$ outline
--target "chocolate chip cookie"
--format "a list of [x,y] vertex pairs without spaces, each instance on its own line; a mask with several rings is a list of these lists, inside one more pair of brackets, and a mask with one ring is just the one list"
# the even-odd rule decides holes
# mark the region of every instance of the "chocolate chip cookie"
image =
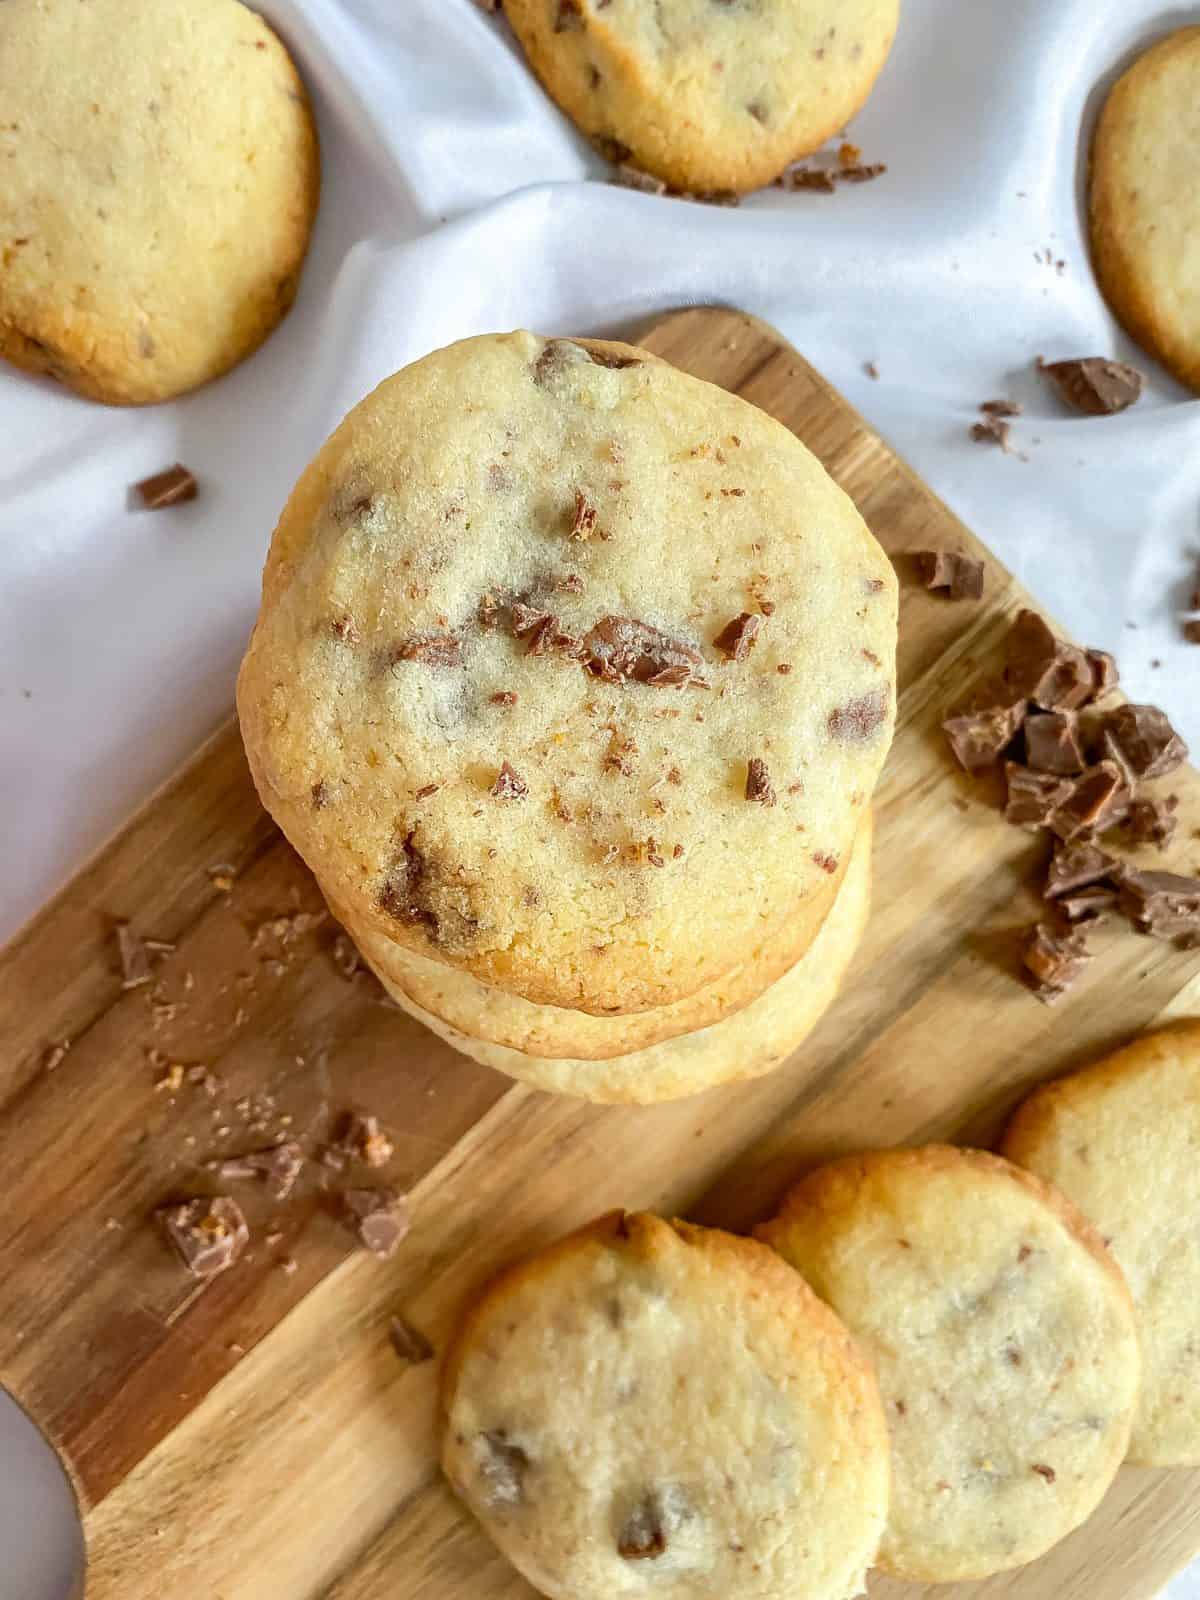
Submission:
[[980,1579],[1035,1559],[1087,1518],[1107,1490],[1125,1454],[1138,1398],[1140,1358],[1132,1303],[1120,1270],[1091,1225],[1051,1186],[990,1154],[935,1146],[878,1152],[838,1161],[807,1176],[789,1193],[777,1218],[759,1231],[840,1315],[875,1360],[893,1440],[893,1491],[879,1563],[898,1577],[922,1583]]
[[468,1315],[447,1355],[443,1382],[444,1472],[501,1550],[541,1593],[563,1600],[608,1600],[629,1597],[843,1600],[860,1593],[886,1517],[889,1473],[887,1432],[874,1375],[837,1318],[776,1255],[752,1241],[641,1214],[613,1213],[502,1275]]
[[260,345],[286,312],[294,299],[317,203],[319,166],[315,128],[304,87],[284,46],[259,15],[233,0],[86,0],[4,0],[0,19],[0,355],[30,371],[50,374],[86,396],[118,405],[163,401],[223,373]]
[[471,339],[425,358],[382,385],[350,414],[305,473],[283,514],[268,557],[260,616],[240,675],[238,703],[248,756],[264,804],[354,924],[537,1003],[608,1015],[668,1006],[717,981],[775,935],[799,958],[821,927],[892,737],[897,586],[890,564],[851,503],[792,433],[751,405],[631,347],[516,334]]
[[867,98],[891,48],[898,21],[899,0],[655,0],[506,0],[504,11],[544,86],[565,112],[604,149],[685,191],[749,190],[767,183],[793,160],[812,151],[845,126]]

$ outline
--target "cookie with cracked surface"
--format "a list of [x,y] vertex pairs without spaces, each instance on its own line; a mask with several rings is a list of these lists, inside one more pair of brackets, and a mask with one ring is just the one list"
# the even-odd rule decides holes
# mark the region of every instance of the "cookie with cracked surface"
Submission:
[[[386,382],[351,413],[301,479],[280,520],[267,561],[261,613],[239,677],[238,705],[248,757],[263,803],[353,922],[532,1001],[604,1015],[665,1007],[718,980],[778,931],[799,955],[819,931],[890,742],[894,713],[896,581],[890,564],[850,501],[788,430],[747,403],[629,346],[517,334],[471,339],[425,358]],[[747,793],[751,758],[765,762],[772,793]]]
[[790,162],[813,151],[843,128],[865,102],[888,56],[898,23],[900,0],[655,0],[507,0],[504,11],[547,92],[587,135],[682,191],[751,190],[769,182]]
[[1200,1021],[1193,1020],[1146,1036],[1084,1070],[1038,1089],[1017,1111],[1001,1146],[1006,1157],[1058,1186],[1094,1223],[1124,1271],[1137,1311],[1144,1363],[1142,1395],[1129,1453],[1135,1462],[1156,1466],[1200,1465],[1200,1168]]
[[1200,392],[1200,26],[1177,31],[1149,49],[1126,71],[1109,94],[1098,123],[1092,150],[1090,188],[1090,224],[1093,261],[1102,292],[1128,332],[1182,382]]
[[1138,1397],[1140,1360],[1132,1301],[1120,1270],[1093,1228],[1057,1190],[1007,1162],[982,1152],[935,1146],[878,1152],[835,1162],[807,1176],[787,1195],[778,1217],[758,1230],[840,1315],[875,1360],[893,1440],[893,1491],[879,1563],[896,1576],[919,1582],[974,1581],[1034,1560],[1086,1519],[1105,1493],[1125,1454]]
[[557,1600],[608,1600],[615,1595],[679,1600],[735,1594],[742,1600],[802,1594],[806,1600],[845,1600],[861,1591],[886,1515],[889,1473],[887,1432],[873,1371],[838,1320],[778,1258],[756,1242],[647,1215],[612,1213],[501,1275],[467,1314],[448,1353],[443,1376],[443,1466],[448,1478],[504,1554],[541,1592]]
[[[645,1047],[634,1047],[612,1058],[548,1058],[480,1040],[417,1003],[376,939],[366,939],[361,948],[389,994],[403,1008],[462,1054],[543,1090],[605,1103],[653,1103],[680,1098],[721,1084],[761,1076],[782,1064],[815,1028],[836,996],[867,921],[870,895],[870,828],[864,821],[840,892],[815,941],[797,963],[746,1005],[724,1019]],[[635,1026],[656,1013],[640,1013],[628,1018],[596,1019],[564,1010],[562,1025],[588,1023],[591,1037],[602,1031],[618,1036],[627,1023]],[[460,1001],[467,985],[481,989],[475,981],[455,973],[446,987]],[[685,1014],[689,1001],[671,1008],[677,1020]]]
[[317,204],[319,161],[314,123],[303,84],[286,49],[260,16],[235,0],[164,0],[132,6],[125,0],[5,0],[0,18],[0,355],[28,371],[50,374],[87,397],[119,405],[162,401],[214,378],[250,354],[274,329],[294,298]]

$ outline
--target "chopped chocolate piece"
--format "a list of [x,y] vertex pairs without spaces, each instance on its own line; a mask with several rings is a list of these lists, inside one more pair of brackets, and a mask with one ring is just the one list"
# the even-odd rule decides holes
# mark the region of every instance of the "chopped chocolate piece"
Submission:
[[1094,649],[1086,649],[1085,655],[1092,670],[1093,684],[1091,700],[1099,700],[1117,687],[1119,682],[1119,673],[1115,657],[1107,652]]
[[505,759],[490,792],[494,797],[507,800],[517,800],[525,798],[528,794],[528,785]]
[[1078,980],[1090,956],[1082,936],[1075,933],[1059,934],[1049,924],[1039,923],[1027,934],[1022,955],[1023,964],[1035,981],[1035,994],[1045,1003],[1053,1004]]
[[1133,844],[1152,844],[1162,848],[1169,844],[1175,833],[1178,825],[1177,809],[1179,804],[1178,795],[1170,795],[1164,798],[1147,798],[1134,801],[1123,825]]
[[921,579],[929,590],[945,590],[951,600],[976,600],[982,597],[984,585],[984,567],[982,561],[954,552],[933,550],[916,552],[914,558]]
[[873,361],[868,361],[863,364],[863,370],[866,376],[874,381],[880,380],[880,372],[877,364]]
[[463,663],[461,641],[453,634],[446,633],[414,638],[401,642],[390,655],[388,663],[415,662],[434,667],[453,668],[461,667]]
[[612,184],[659,196],[667,193],[667,183],[625,162],[616,164],[616,169],[608,180]]
[[1149,779],[1164,776],[1181,766],[1187,758],[1188,750],[1162,711],[1153,706],[1126,704],[1109,713],[1102,724],[1106,745],[1110,738],[1119,747],[1124,763],[1137,779]]
[[971,427],[970,432],[971,437],[975,442],[997,444],[1004,450],[1008,451],[1011,428],[1009,421],[993,416],[986,416],[984,420],[975,422]]
[[597,511],[582,492],[577,490],[575,494],[574,511],[570,537],[579,541],[588,541],[597,532]]
[[1200,879],[1163,871],[1142,871],[1126,868],[1120,876],[1120,907],[1139,930],[1152,937],[1176,943],[1179,948],[1200,948]]
[[1076,647],[1056,638],[1043,619],[1031,610],[1023,609],[1018,615],[1006,639],[1005,679],[1014,694],[1030,699],[1045,710],[1076,709],[1092,698],[1095,687],[1094,675],[1086,654]]
[[349,1155],[373,1168],[385,1166],[394,1153],[394,1144],[381,1127],[377,1116],[351,1113],[338,1139],[338,1146]]
[[827,728],[831,737],[842,742],[862,742],[870,738],[886,719],[888,710],[888,692],[881,688],[869,692],[831,711],[827,719]]
[[670,684],[705,683],[698,670],[703,666],[703,657],[691,646],[666,634],[657,628],[632,618],[608,615],[593,627],[583,639],[588,669],[596,676],[611,682],[620,682],[630,679],[658,686],[663,686],[662,674],[673,668],[687,668],[687,677],[671,675]]
[[484,1452],[480,1461],[480,1471],[487,1485],[489,1500],[511,1505],[519,1504],[524,1498],[524,1477],[530,1466],[529,1456],[522,1448],[509,1442],[506,1433],[498,1430],[481,1434],[480,1439]]
[[1200,618],[1185,620],[1181,625],[1181,631],[1184,641],[1195,644],[1200,644]]
[[490,703],[506,707],[510,707],[518,702],[518,696],[515,692],[509,691],[503,691],[493,694],[490,698]]
[[122,921],[115,924],[114,929],[121,969],[123,989],[131,989],[150,982],[153,976],[146,947],[143,942],[135,935],[127,922]]
[[760,758],[754,757],[749,759],[747,766],[747,775],[745,787],[745,798],[750,801],[754,801],[769,807],[776,805],[777,796],[764,761]]
[[1039,362],[1039,368],[1055,385],[1065,402],[1075,409],[1089,415],[1111,415],[1126,409],[1138,400],[1144,387],[1144,376],[1127,364],[1103,358],[1082,358],[1064,360],[1052,363]]
[[741,197],[737,191],[725,187],[698,191],[674,190],[670,191],[675,197],[701,204],[734,208],[740,205]]
[[241,1254],[249,1240],[249,1231],[241,1210],[231,1197],[217,1196],[210,1198],[202,1197],[165,1207],[159,1213],[159,1218],[169,1240],[192,1275],[200,1279],[208,1279],[231,1266]]
[[1108,831],[1120,822],[1128,810],[1131,796],[1120,769],[1115,762],[1104,760],[1084,772],[1072,785],[1070,794],[1057,809],[1050,821],[1050,827],[1060,838],[1069,843]]
[[1048,868],[1043,893],[1046,898],[1054,899],[1091,886],[1105,883],[1112,878],[1120,866],[1119,860],[1090,842],[1068,847],[1056,843],[1054,856]]
[[1007,399],[996,399],[982,402],[979,407],[980,412],[986,416],[991,416],[1003,418],[1011,418],[1021,415],[1023,411],[1022,405],[1018,402]]
[[946,718],[942,726],[954,756],[965,770],[972,773],[997,763],[1013,740],[1023,724],[1026,708],[1024,700],[1020,700],[1008,705],[999,705]]
[[839,146],[837,153],[839,166],[852,168],[858,166],[861,162],[862,152],[860,147],[848,141],[843,141]]
[[358,1235],[360,1242],[372,1253],[382,1258],[390,1257],[409,1231],[410,1220],[405,1200],[392,1188],[347,1189],[342,1196],[347,1216]]
[[288,1140],[264,1149],[210,1163],[210,1168],[225,1182],[260,1177],[270,1184],[275,1199],[284,1200],[289,1196],[307,1160],[298,1142]]
[[1070,775],[1082,772],[1086,764],[1079,737],[1078,714],[1069,710],[1034,714],[1027,717],[1024,726],[1027,765],[1034,770],[1061,775]]
[[1097,886],[1079,890],[1063,896],[1055,902],[1068,921],[1073,924],[1096,918],[1115,908],[1118,902],[1117,889]]
[[728,623],[714,639],[714,645],[732,660],[739,661],[745,658],[755,643],[763,625],[761,616],[743,612]]
[[668,1541],[658,1497],[651,1492],[630,1513],[622,1525],[618,1538],[618,1554],[625,1560],[656,1559],[665,1553]]
[[155,510],[194,499],[198,492],[197,480],[186,466],[176,462],[172,467],[139,481],[134,487],[146,509]]
[[1005,810],[1005,820],[1014,825],[1033,830],[1051,825],[1058,808],[1071,796],[1074,786],[1071,781],[1051,774],[1036,772],[1016,762],[1006,761],[1007,796]]
[[389,1338],[394,1351],[401,1360],[411,1365],[420,1365],[432,1359],[435,1353],[433,1347],[423,1334],[401,1316],[393,1316],[389,1323]]

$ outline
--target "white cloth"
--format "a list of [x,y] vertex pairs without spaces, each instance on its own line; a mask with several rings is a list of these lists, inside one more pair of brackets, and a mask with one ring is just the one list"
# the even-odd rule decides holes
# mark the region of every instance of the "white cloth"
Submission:
[[[142,411],[107,410],[11,370],[0,376],[0,937],[13,932],[230,710],[233,677],[256,605],[259,572],[274,521],[296,475],[338,418],[375,382],[418,354],[466,334],[525,325],[546,333],[624,331],[651,313],[688,303],[729,302],[768,317],[846,394],[1064,624],[1088,642],[1117,652],[1129,694],[1164,705],[1200,748],[1200,649],[1180,641],[1175,616],[1186,599],[1200,527],[1200,406],[1126,341],[1095,290],[1082,229],[1082,138],[1115,66],[1163,25],[1160,0],[907,0],[894,54],[852,134],[867,159],[888,162],[886,177],[830,195],[767,192],[730,211],[645,196],[602,184],[603,167],[544,96],[503,27],[465,0],[261,0],[315,92],[325,176],[316,236],[295,310],[263,350],[229,377],[176,404]],[[1031,367],[1036,355],[1116,354],[1149,372],[1149,390],[1134,412],[1104,420],[1067,417]],[[200,499],[158,515],[131,511],[125,487],[179,458],[199,475]],[[978,402],[1003,395],[1025,403],[1010,455],[968,440]]]

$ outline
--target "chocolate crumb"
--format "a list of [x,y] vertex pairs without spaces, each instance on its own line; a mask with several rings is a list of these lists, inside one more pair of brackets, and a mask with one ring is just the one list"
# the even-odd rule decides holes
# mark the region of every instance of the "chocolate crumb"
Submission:
[[649,1493],[627,1516],[618,1535],[617,1548],[619,1556],[626,1560],[656,1559],[666,1552],[668,1541],[661,1505],[657,1494]]
[[920,576],[927,589],[944,591],[951,600],[979,600],[984,593],[984,565],[982,561],[956,552],[930,550],[915,552],[914,559]]
[[812,859],[815,864],[827,873],[832,874],[838,869],[838,859],[836,855],[818,851],[813,853]]
[[1088,415],[1111,415],[1125,410],[1139,399],[1145,383],[1143,375],[1134,368],[1124,363],[1097,357],[1064,360],[1052,363],[1038,362],[1039,370],[1054,383],[1064,401],[1076,410]]
[[525,638],[543,628],[547,624],[556,624],[557,620],[550,612],[542,608],[531,606],[523,601],[513,601],[510,611],[510,616],[512,631],[517,638]]
[[432,667],[457,668],[463,665],[461,641],[454,634],[444,633],[408,639],[398,645],[389,657],[389,664],[393,665],[402,662],[415,662]]
[[774,181],[774,186],[793,192],[804,190],[830,194],[835,191],[836,185],[832,170],[818,168],[794,167],[784,171]]
[[517,800],[525,798],[528,794],[528,785],[505,759],[490,792],[494,797],[507,800]]
[[949,717],[943,722],[942,727],[954,756],[966,772],[974,773],[996,764],[1016,737],[1025,718],[1025,702],[1021,700],[1008,705],[998,705]]
[[970,430],[970,436],[975,442],[999,445],[1003,450],[1008,451],[1011,432],[1011,427],[1008,421],[998,417],[988,416],[984,420],[973,423]]
[[515,692],[509,691],[501,691],[493,694],[490,698],[490,703],[506,707],[510,707],[516,704],[518,700],[518,696]]
[[776,806],[777,796],[764,761],[758,757],[753,757],[748,760],[745,788],[745,798],[768,807]]
[[1079,979],[1090,956],[1082,936],[1075,933],[1059,934],[1049,924],[1039,923],[1027,934],[1022,956],[1023,964],[1035,982],[1035,994],[1046,1004],[1053,1004]]
[[165,1233],[189,1272],[198,1279],[209,1279],[234,1264],[249,1241],[249,1231],[241,1210],[230,1196],[217,1196],[211,1198],[201,1197],[165,1207],[158,1214]]
[[131,989],[149,983],[153,976],[145,943],[135,935],[127,921],[116,922],[113,930],[117,945],[122,977],[122,989]]
[[347,1189],[342,1196],[346,1215],[364,1247],[380,1258],[390,1257],[409,1231],[410,1220],[405,1200],[392,1188]]
[[755,643],[763,625],[761,617],[750,613],[742,613],[724,626],[714,640],[715,647],[719,649],[731,660],[740,661],[746,657]]
[[1005,418],[1013,418],[1021,415],[1023,411],[1021,403],[1006,399],[993,399],[981,403],[979,407],[980,412],[986,416]]
[[583,577],[575,573],[568,573],[554,580],[554,589],[558,592],[580,594],[584,592],[585,584]]
[[578,489],[575,493],[574,514],[569,537],[579,541],[588,541],[597,530],[597,510]]
[[863,364],[863,370],[866,376],[875,382],[880,379],[880,371],[875,361],[868,361]]
[[330,624],[330,633],[340,641],[352,644],[361,643],[361,637],[353,619],[350,615],[346,614],[332,620]]
[[1200,948],[1200,879],[1169,872],[1136,870],[1127,867],[1120,876],[1120,907],[1139,931],[1149,936],[1172,943],[1182,949]]
[[414,794],[414,799],[418,801],[428,798],[440,790],[441,786],[437,783],[431,782],[420,787]]
[[298,1142],[289,1140],[270,1147],[245,1154],[207,1163],[222,1181],[232,1181],[260,1177],[271,1187],[274,1198],[284,1200],[290,1195],[306,1163],[304,1152]]
[[420,1365],[433,1359],[434,1349],[428,1340],[402,1316],[393,1316],[389,1323],[389,1337],[392,1347],[399,1359],[410,1365]]
[[198,492],[198,484],[192,472],[184,465],[177,463],[167,469],[148,477],[135,484],[134,489],[146,509],[155,510],[194,499]]

